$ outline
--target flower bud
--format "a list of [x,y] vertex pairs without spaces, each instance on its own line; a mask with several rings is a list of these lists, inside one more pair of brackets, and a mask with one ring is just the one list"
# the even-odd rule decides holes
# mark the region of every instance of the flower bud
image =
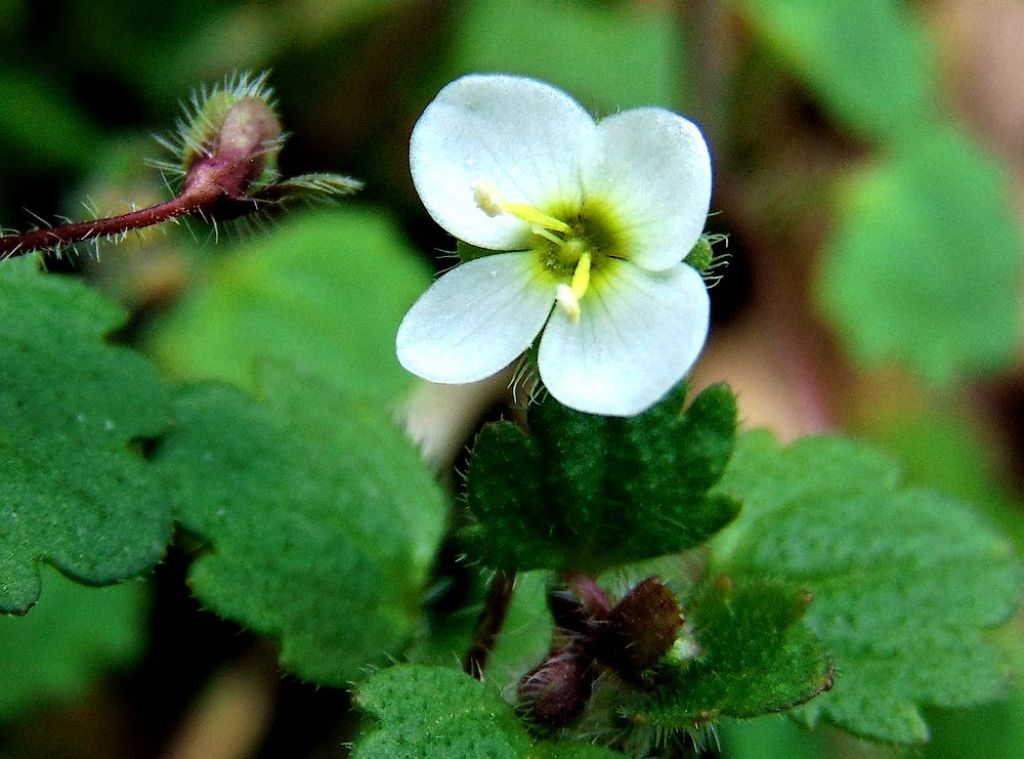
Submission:
[[656,577],[649,577],[638,584],[611,610],[600,636],[595,639],[591,647],[596,658],[628,679],[634,679],[653,667],[659,659],[671,650],[683,626],[683,615],[679,604],[671,590]]
[[[204,88],[192,98],[191,107],[179,123],[177,135],[161,141],[176,154],[176,162],[157,164],[162,168],[180,176],[182,180],[181,191],[202,198],[217,198],[224,201],[216,216],[224,219],[232,212],[251,211],[252,201],[278,179],[277,156],[283,143],[282,128],[274,109],[271,90],[266,84],[267,74],[257,76],[243,75],[209,91]],[[243,200],[245,208],[231,208]]]
[[543,662],[525,675],[521,681],[518,690],[519,708],[526,718],[538,725],[553,729],[564,727],[578,717],[583,711],[592,693],[595,674],[589,658],[573,645],[554,649]]

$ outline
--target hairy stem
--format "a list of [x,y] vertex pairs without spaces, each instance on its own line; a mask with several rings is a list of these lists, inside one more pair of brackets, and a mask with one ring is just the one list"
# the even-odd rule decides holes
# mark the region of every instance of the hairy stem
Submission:
[[221,197],[221,190],[209,185],[198,185],[169,200],[141,209],[120,215],[32,230],[27,232],[0,236],[0,259],[24,255],[35,251],[50,249],[99,238],[121,236],[130,231],[140,229],[191,214],[201,213],[204,209],[212,207]]
[[478,619],[473,639],[463,665],[463,670],[477,679],[482,681],[487,661],[506,618],[515,584],[515,573],[507,570],[498,570],[490,581],[484,607]]

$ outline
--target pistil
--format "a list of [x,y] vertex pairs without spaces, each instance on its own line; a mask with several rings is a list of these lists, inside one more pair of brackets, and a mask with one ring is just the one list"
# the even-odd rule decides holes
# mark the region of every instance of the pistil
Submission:
[[508,201],[491,181],[482,178],[473,187],[473,196],[478,207],[489,216],[509,214],[529,223],[534,234],[554,244],[565,267],[574,266],[569,283],[559,283],[556,287],[556,303],[574,323],[580,319],[580,300],[589,288],[593,254],[588,248],[589,244],[570,225],[527,204]]

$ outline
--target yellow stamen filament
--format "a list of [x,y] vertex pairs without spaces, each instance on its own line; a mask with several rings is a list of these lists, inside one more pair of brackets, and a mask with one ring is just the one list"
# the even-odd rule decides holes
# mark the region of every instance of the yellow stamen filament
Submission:
[[506,213],[514,216],[533,225],[534,231],[538,229],[551,230],[567,234],[572,232],[572,228],[563,221],[543,213],[534,207],[524,203],[516,203],[507,201],[493,183],[485,179],[480,179],[473,188],[474,200],[480,209],[490,216],[496,216],[501,213]]
[[533,233],[551,242],[560,247],[565,244],[565,240],[564,240],[548,229],[535,224],[531,229]]
[[502,202],[501,209],[505,212],[539,227],[567,234],[572,232],[572,228],[564,222],[541,212],[535,208],[526,204]]
[[571,289],[577,299],[582,298],[589,287],[592,257],[590,252],[583,252],[580,257],[573,274],[571,281]]
[[529,223],[534,234],[556,245],[561,251],[558,255],[566,265],[579,253],[569,282],[556,285],[555,302],[572,322],[578,322],[581,314],[580,300],[589,289],[592,264],[592,253],[588,250],[580,250],[582,241],[574,236],[574,230],[570,225],[527,204],[511,202],[505,199],[494,183],[486,179],[481,179],[472,188],[474,200],[479,208],[489,216],[508,214]]

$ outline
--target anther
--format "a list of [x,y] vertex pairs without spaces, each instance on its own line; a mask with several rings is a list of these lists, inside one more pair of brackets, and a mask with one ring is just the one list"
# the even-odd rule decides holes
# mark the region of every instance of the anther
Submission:
[[559,283],[556,288],[556,303],[563,311],[568,316],[571,321],[576,322],[579,320],[581,311],[578,297],[570,286],[563,283]]
[[505,199],[492,181],[485,179],[481,179],[472,187],[474,201],[481,210],[489,216],[496,216],[502,213],[507,213],[542,229],[568,234],[572,232],[572,228],[564,222],[542,212],[528,204],[510,202]]
[[473,190],[474,201],[481,210],[489,216],[493,217],[503,213],[502,206],[503,200],[496,186],[490,181],[485,179],[481,179],[474,185]]

